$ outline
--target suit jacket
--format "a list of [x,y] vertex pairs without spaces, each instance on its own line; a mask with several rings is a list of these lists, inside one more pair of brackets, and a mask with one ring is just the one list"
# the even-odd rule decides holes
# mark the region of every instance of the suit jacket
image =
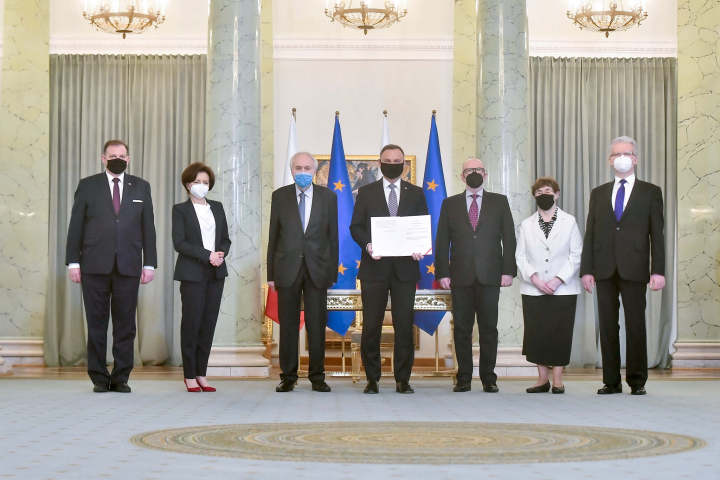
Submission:
[[477,228],[474,232],[468,214],[465,190],[461,193],[447,198],[443,202],[437,229],[435,258],[436,278],[451,278],[451,286],[462,287],[472,285],[475,281],[488,286],[500,286],[502,275],[515,276],[517,271],[515,262],[516,240],[514,223],[507,196],[484,191]]
[[591,193],[580,272],[581,276],[589,274],[600,280],[610,278],[616,270],[624,280],[648,283],[651,274],[665,275],[665,250],[663,201],[661,189],[656,185],[636,179],[627,205],[619,222],[616,219],[612,203],[612,192],[615,182],[609,182],[594,189]]
[[[366,250],[367,243],[372,243],[371,217],[389,217],[390,215],[384,191],[383,180],[381,179],[359,189],[354,208],[350,229],[351,236],[362,249],[361,263],[358,274],[360,280],[380,281],[390,278],[393,268],[401,281],[419,281],[421,277],[420,273],[419,262],[410,257],[384,257],[379,260],[374,260]],[[401,189],[398,207],[397,216],[407,216],[428,215],[427,203],[422,188],[401,179],[399,188]]]
[[118,215],[115,212],[107,176],[104,172],[81,180],[76,191],[68,231],[66,251],[66,264],[79,263],[83,274],[111,274],[116,260],[119,274],[129,276],[140,276],[143,266],[157,266],[156,236],[150,184],[137,176],[125,174],[121,205]]
[[[201,229],[193,203],[189,198],[187,201],[174,205],[172,211],[172,237],[175,250],[178,254],[173,280],[201,282],[205,266],[208,265],[211,252],[203,246]],[[222,203],[217,201],[207,200],[215,221],[215,251],[223,251],[227,259],[231,243],[229,236],[226,217]],[[227,266],[224,261],[219,267],[213,267],[217,280],[228,276]]]
[[336,194],[327,188],[313,184],[313,195],[310,216],[304,233],[300,216],[295,184],[278,188],[272,195],[267,256],[267,281],[274,281],[277,287],[291,287],[299,274],[303,257],[311,279],[317,288],[330,288],[337,281],[339,252],[337,198]]
[[581,293],[581,284],[578,274],[582,249],[582,237],[574,217],[558,208],[557,213],[557,218],[547,239],[539,224],[537,211],[522,222],[518,234],[516,251],[515,256],[519,273],[522,279],[520,286],[520,293],[524,295],[538,296],[544,294],[533,285],[529,278],[536,272],[541,280],[546,282],[557,276],[564,282],[555,290],[555,295],[576,295]]

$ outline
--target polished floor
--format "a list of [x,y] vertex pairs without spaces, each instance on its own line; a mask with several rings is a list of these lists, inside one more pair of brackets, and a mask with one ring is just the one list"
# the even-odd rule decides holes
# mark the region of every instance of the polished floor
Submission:
[[[0,478],[36,479],[93,478],[154,479],[214,478],[253,479],[368,479],[544,478],[599,479],[720,478],[720,371],[696,371],[652,372],[646,397],[635,397],[627,394],[605,397],[594,394],[600,384],[598,371],[568,371],[565,395],[527,395],[523,390],[533,382],[529,379],[500,379],[500,394],[488,394],[475,390],[466,394],[452,394],[449,378],[414,378],[415,395],[397,395],[390,380],[382,379],[380,395],[362,395],[363,386],[341,378],[328,379],[333,391],[330,395],[311,392],[307,380],[301,380],[297,390],[287,395],[273,392],[277,379],[214,380],[218,393],[185,394],[178,368],[138,368],[131,377],[132,394],[94,394],[82,369],[42,369],[25,367],[15,369],[14,375],[0,378]],[[651,457],[592,461],[466,465],[420,465],[394,464],[328,463],[228,458],[151,450],[130,442],[134,436],[156,430],[215,425],[260,423],[269,424],[307,422],[409,422],[422,429],[422,422],[468,422],[597,427],[640,430],[688,436],[703,440],[706,446],[691,451]]]

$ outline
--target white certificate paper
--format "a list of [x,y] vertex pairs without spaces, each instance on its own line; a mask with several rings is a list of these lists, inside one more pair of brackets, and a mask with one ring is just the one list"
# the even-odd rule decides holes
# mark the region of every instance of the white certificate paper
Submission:
[[373,255],[387,257],[411,256],[415,253],[427,255],[432,253],[432,241],[431,218],[428,214],[423,216],[389,217],[375,217],[371,218],[372,243]]

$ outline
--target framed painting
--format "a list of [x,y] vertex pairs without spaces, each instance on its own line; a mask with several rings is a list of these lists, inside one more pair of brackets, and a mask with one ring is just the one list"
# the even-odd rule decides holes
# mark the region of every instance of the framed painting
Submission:
[[[352,186],[353,198],[356,197],[358,188],[381,179],[379,160],[377,155],[347,155],[346,160],[349,177]],[[318,167],[315,179],[315,183],[322,186],[327,186],[330,166],[330,155],[315,155],[318,162]],[[412,155],[405,155],[405,167],[403,172],[402,179],[413,184],[416,184],[416,156]]]

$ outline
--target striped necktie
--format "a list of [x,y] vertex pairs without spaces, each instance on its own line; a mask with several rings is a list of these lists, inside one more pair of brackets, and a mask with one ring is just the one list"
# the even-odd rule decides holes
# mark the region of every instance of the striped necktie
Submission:
[[388,206],[391,217],[397,216],[398,205],[397,196],[395,191],[396,185],[391,183],[389,186],[391,190],[389,195],[388,202]]

